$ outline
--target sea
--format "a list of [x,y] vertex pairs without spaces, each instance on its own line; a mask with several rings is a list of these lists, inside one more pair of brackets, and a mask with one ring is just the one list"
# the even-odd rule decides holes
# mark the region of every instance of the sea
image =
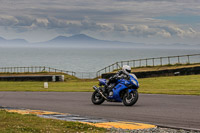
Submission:
[[[188,49],[178,48],[174,49],[162,48],[118,48],[86,48],[82,47],[82,48],[58,47],[46,47],[32,46],[8,47],[0,46],[0,67],[18,67],[41,66],[45,66],[54,68],[68,71],[83,72],[95,72],[105,67],[118,61],[128,60],[132,60],[150,58],[156,57],[173,56],[193,54],[200,54],[200,49]],[[200,62],[200,56],[194,59],[194,62]]]

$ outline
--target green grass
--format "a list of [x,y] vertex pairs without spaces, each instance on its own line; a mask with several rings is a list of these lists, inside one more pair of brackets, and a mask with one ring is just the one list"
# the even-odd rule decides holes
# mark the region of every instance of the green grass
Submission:
[[71,122],[53,119],[47,119],[38,117],[34,115],[23,115],[15,113],[10,113],[3,110],[0,110],[0,132],[3,133],[27,133],[48,133],[52,133],[77,132],[101,132],[103,133],[107,131],[107,130],[103,128],[99,128],[85,124],[80,123],[76,122]]
[[49,88],[48,89],[44,89],[44,82],[9,82],[1,81],[0,84],[0,91],[56,91],[61,92],[59,91],[74,92],[84,92],[93,91],[92,86],[98,83],[97,81],[81,81],[76,80],[78,81],[59,82],[49,82],[48,84]]
[[190,95],[200,95],[200,75],[192,75],[188,76],[178,76],[166,77],[148,78],[140,79],[139,81],[140,85],[139,92],[141,93],[158,94],[173,94]]
[[[190,75],[188,76],[179,76],[163,77],[149,78],[139,79],[140,86],[139,91],[140,93],[161,94],[170,94],[191,95],[200,95],[200,75]],[[98,81],[96,80],[72,80],[74,81],[60,82],[49,82],[49,88],[44,90],[43,86],[44,82],[5,82],[1,81],[0,84],[0,91],[53,91],[62,92],[60,91],[67,92],[91,92],[93,91],[92,86],[94,85],[98,85]]]

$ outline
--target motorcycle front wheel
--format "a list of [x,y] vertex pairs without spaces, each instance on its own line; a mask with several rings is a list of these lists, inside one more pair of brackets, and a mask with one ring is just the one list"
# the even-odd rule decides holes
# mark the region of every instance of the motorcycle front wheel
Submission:
[[123,98],[123,104],[126,106],[130,106],[134,105],[137,101],[139,96],[137,91],[133,91],[129,93],[129,95],[126,93]]
[[105,100],[101,95],[102,94],[100,94],[96,91],[94,91],[92,95],[91,100],[93,104],[98,105],[102,104]]

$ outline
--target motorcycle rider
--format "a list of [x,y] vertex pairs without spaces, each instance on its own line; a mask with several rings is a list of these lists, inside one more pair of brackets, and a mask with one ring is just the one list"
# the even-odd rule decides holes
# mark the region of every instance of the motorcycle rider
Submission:
[[112,88],[113,90],[113,87],[109,87],[110,83],[114,83],[119,79],[131,80],[130,79],[129,73],[130,74],[137,80],[137,77],[133,74],[131,74],[131,67],[127,65],[123,65],[122,70],[118,71],[115,75],[110,78],[107,84],[108,84],[107,88],[109,93],[109,97],[112,97],[113,93]]

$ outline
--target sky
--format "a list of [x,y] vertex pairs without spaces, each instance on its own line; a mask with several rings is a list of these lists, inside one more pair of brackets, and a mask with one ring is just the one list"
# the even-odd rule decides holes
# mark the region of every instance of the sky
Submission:
[[98,39],[107,40],[111,40],[129,42],[151,44],[173,44],[177,43],[195,45],[200,43],[200,0],[0,0],[0,37],[8,39],[13,39],[20,38],[25,39],[30,42],[37,42],[46,41],[60,35],[69,36],[77,34],[84,34]]

